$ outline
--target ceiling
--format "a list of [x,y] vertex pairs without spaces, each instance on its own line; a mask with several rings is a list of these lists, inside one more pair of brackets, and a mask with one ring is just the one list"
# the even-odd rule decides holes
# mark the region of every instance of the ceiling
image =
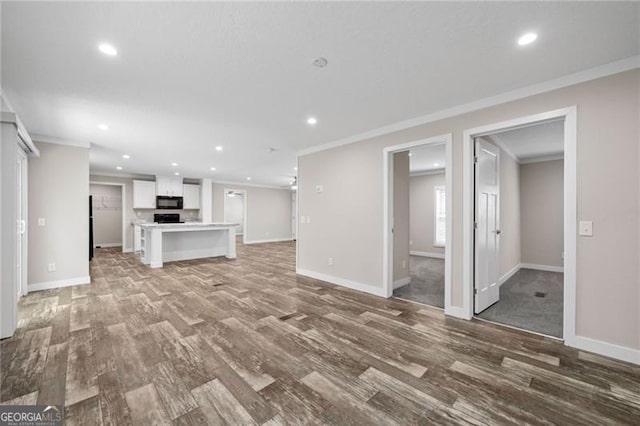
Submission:
[[438,144],[436,145],[428,145],[416,148],[410,150],[410,174],[429,172],[439,170],[444,170],[446,159],[446,144]]
[[[288,185],[294,172],[297,151],[405,120],[639,54],[639,3],[461,2],[299,2],[257,3],[235,2],[2,2],[1,31],[2,86],[33,138],[91,143],[91,172],[115,172],[120,165],[123,173],[165,174],[177,171],[190,178],[210,177],[222,181],[244,181],[250,176],[255,184]],[[528,46],[518,46],[516,39],[527,30],[539,33],[538,41]],[[96,49],[100,42],[109,42],[118,49],[118,56],[108,57]],[[318,68],[311,64],[316,57],[327,57],[328,67]],[[318,118],[315,127],[305,123],[310,115]],[[107,132],[97,128],[100,123],[108,124]]]
[[489,138],[509,153],[519,161],[524,162],[556,156],[561,156],[564,151],[564,120],[558,120],[551,122],[533,125],[517,129],[490,135]]

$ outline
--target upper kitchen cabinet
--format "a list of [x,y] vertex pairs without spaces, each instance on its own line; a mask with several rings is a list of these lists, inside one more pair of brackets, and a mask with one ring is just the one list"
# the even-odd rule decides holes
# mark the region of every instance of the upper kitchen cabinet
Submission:
[[156,182],[151,181],[147,181],[133,180],[133,209],[156,209]]
[[156,195],[160,196],[183,197],[183,178],[178,176],[179,177],[156,176]]
[[183,184],[183,209],[200,209],[200,186],[192,184]]

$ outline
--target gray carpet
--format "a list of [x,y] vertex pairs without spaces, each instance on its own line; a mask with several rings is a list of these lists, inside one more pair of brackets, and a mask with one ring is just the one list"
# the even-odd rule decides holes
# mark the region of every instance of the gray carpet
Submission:
[[[563,330],[563,273],[549,272],[526,269],[521,269],[502,285],[500,289],[500,300],[476,316],[480,318],[556,337],[562,338]],[[537,297],[535,293],[543,293],[546,297]]]
[[393,296],[422,303],[433,306],[444,308],[444,267],[445,263],[444,259],[440,259],[416,256],[410,256],[409,263],[409,268],[411,280],[410,284],[404,286],[394,290]]

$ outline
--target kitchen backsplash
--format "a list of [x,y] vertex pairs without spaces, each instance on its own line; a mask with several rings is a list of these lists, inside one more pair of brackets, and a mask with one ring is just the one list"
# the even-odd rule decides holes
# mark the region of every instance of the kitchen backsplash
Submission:
[[196,210],[159,210],[135,210],[136,218],[142,220],[153,222],[154,214],[161,213],[179,213],[181,220],[186,221],[192,221],[198,219],[198,211]]

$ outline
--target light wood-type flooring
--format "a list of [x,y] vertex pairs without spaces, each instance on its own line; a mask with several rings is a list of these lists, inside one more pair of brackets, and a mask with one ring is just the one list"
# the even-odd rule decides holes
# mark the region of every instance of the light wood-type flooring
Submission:
[[1,403],[64,404],[67,424],[156,425],[166,424],[295,425],[326,424],[378,425],[395,424],[576,424],[585,425],[640,424],[640,367],[568,348],[557,341],[481,322],[445,318],[442,311],[394,299],[382,299],[295,275],[294,243],[238,246],[238,260],[214,259],[169,263],[159,270],[143,266],[134,254],[122,254],[116,249],[100,249],[91,264],[92,284],[31,293],[19,302],[19,328],[14,337],[1,342]]

